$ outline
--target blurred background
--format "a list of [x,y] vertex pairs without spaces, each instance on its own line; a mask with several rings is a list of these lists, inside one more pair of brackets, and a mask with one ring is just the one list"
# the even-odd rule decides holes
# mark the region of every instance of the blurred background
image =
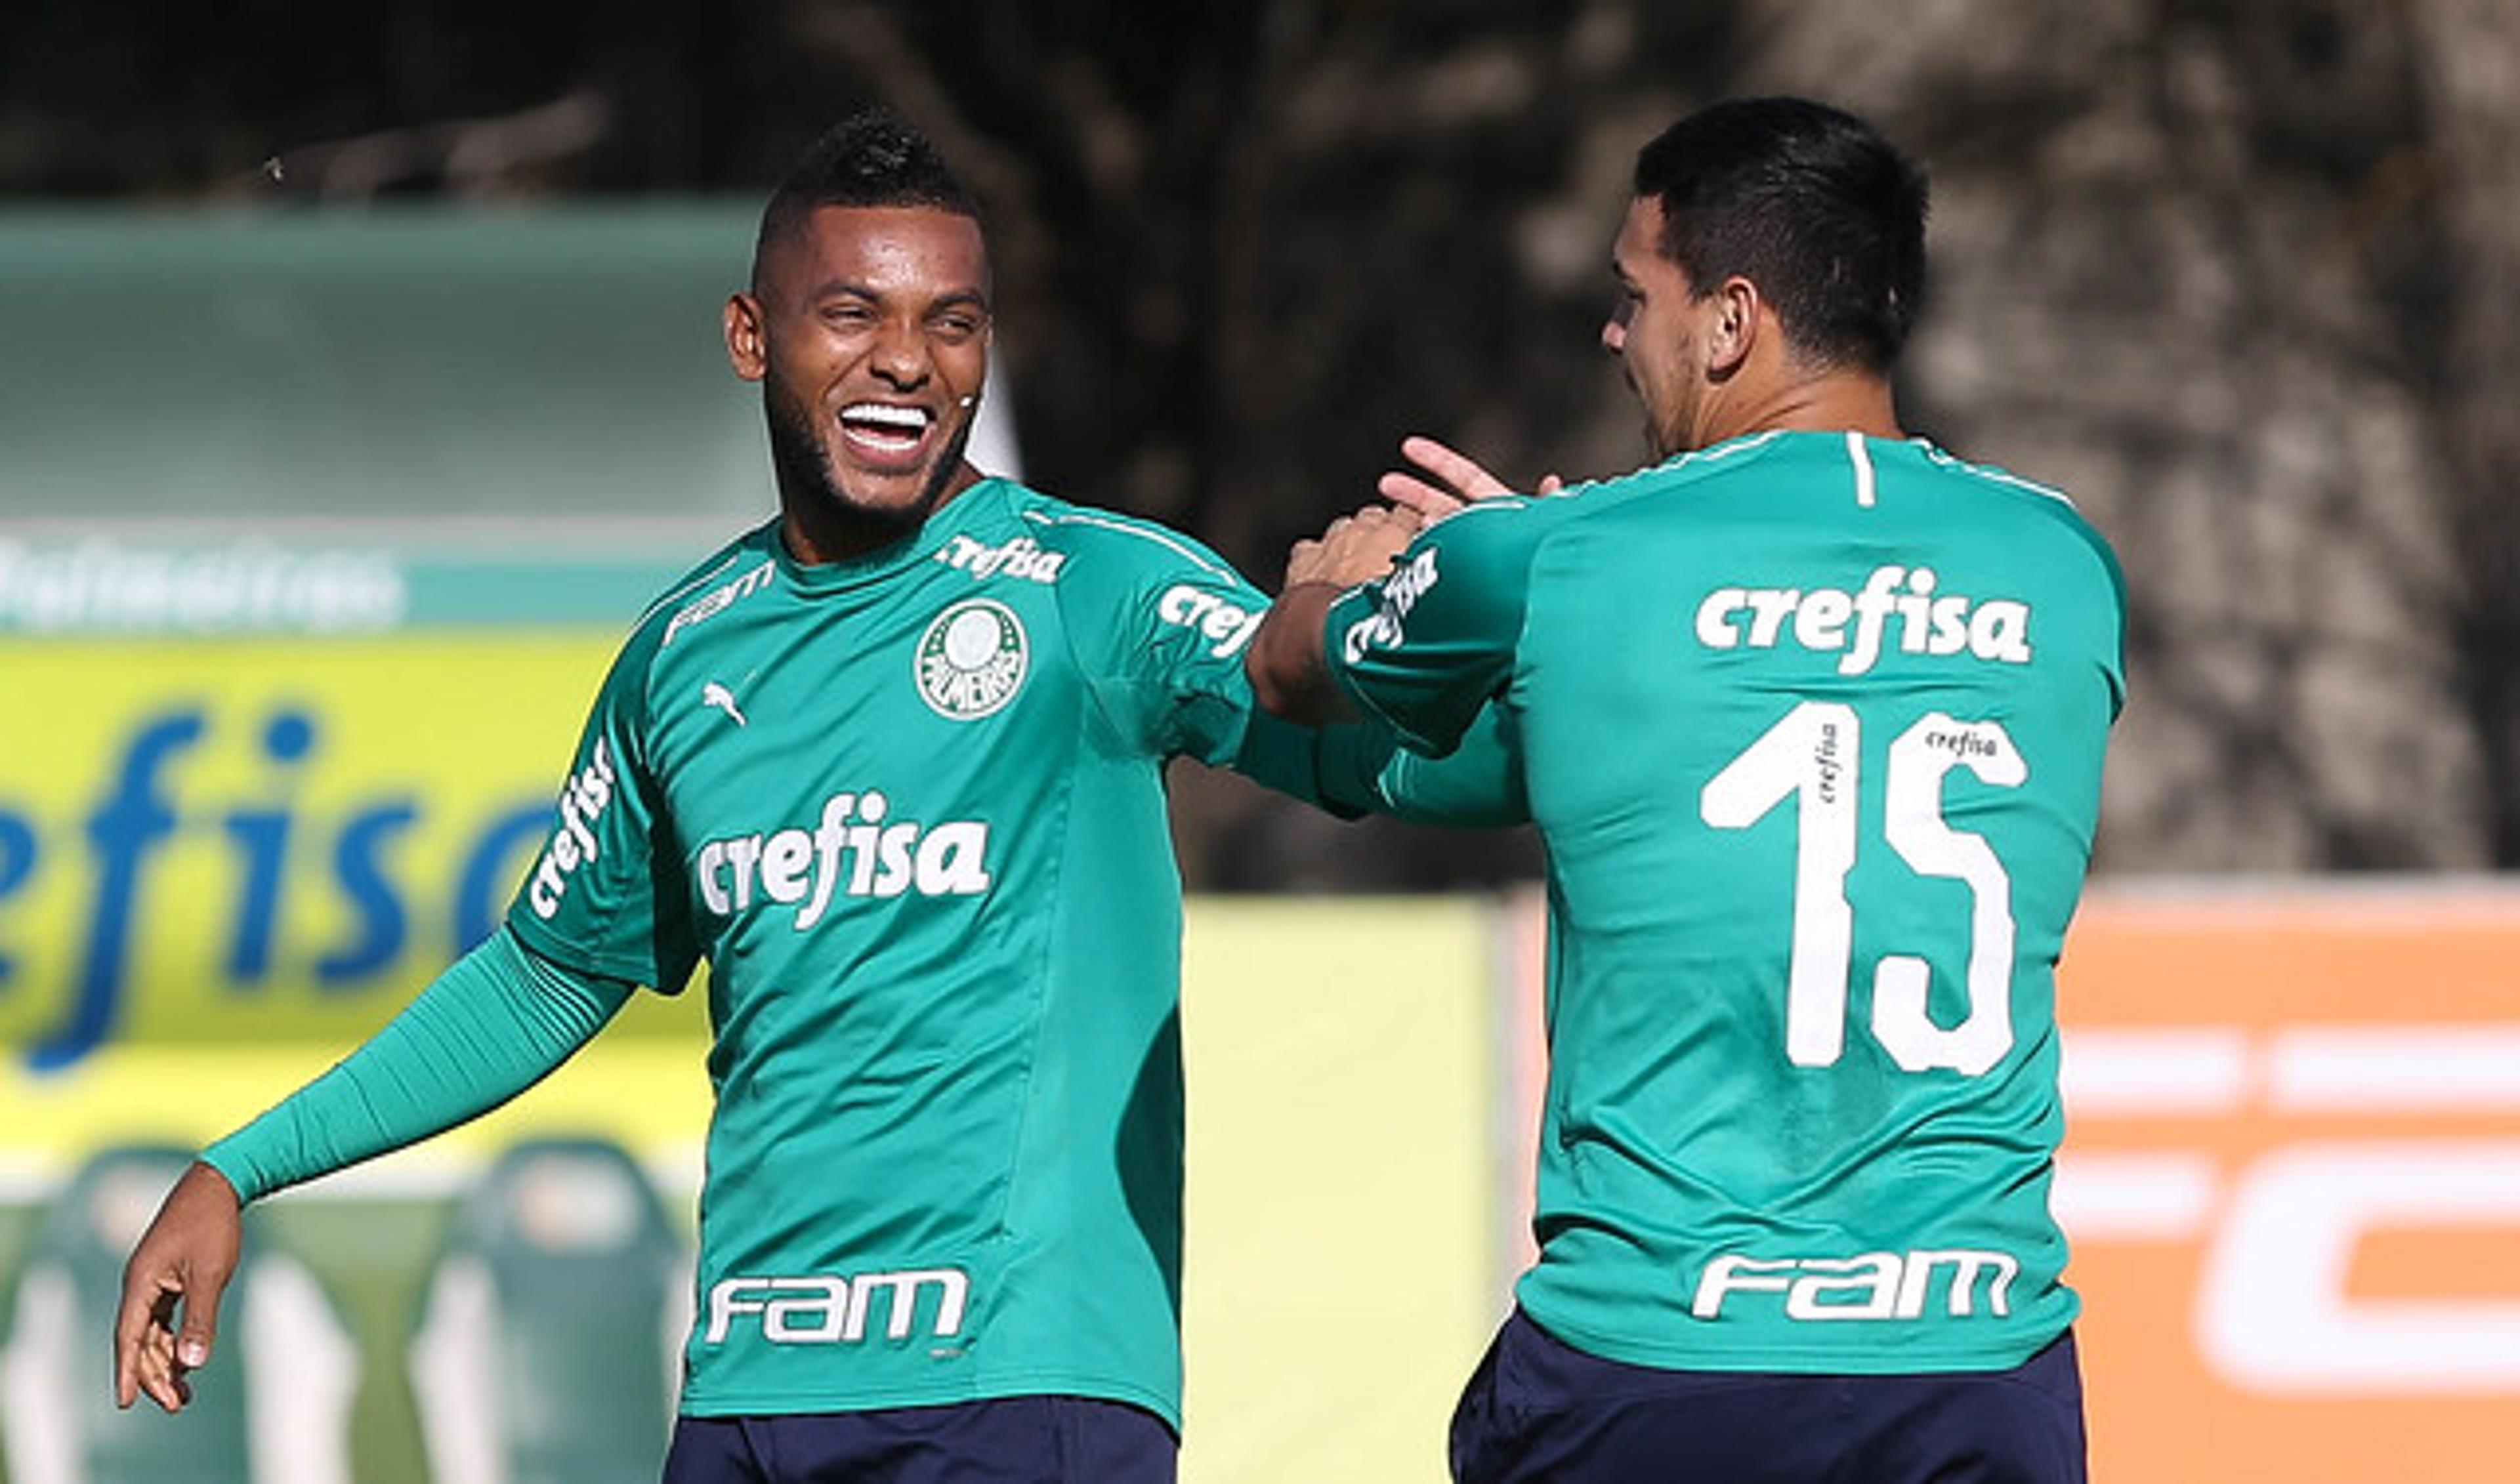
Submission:
[[[1635,406],[1596,342],[1633,151],[1678,114],[1727,95],[1800,91],[1862,112],[1929,165],[1935,192],[1931,302],[1900,382],[1910,425],[1958,452],[2070,489],[2129,576],[2131,701],[2112,753],[2094,886],[2066,961],[2071,1135],[2057,1200],[2076,1237],[2101,1479],[2500,1480],[2520,1432],[2520,9],[2509,0],[1928,0],[1235,3],[1157,7],[984,3],[160,5],[18,0],[0,11],[0,1478],[505,1479],[635,1477],[657,1425],[669,1359],[622,1340],[671,1324],[706,1098],[691,999],[647,1003],[560,1077],[478,1130],[269,1205],[255,1348],[185,1424],[102,1416],[101,1294],[174,1158],[329,1063],[492,922],[541,832],[566,749],[617,638],[663,582],[773,506],[756,400],[725,371],[717,322],[769,184],[823,126],[879,100],[931,133],[987,203],[1001,297],[987,466],[1195,532],[1272,588],[1287,544],[1367,496],[1406,432],[1440,434],[1516,481],[1620,473],[1644,456]],[[1172,781],[1192,922],[1191,1481],[1439,1479],[1441,1421],[1515,1269],[1536,1073],[1536,847],[1528,835],[1336,825],[1187,766]],[[535,1389],[552,1334],[588,1336],[646,1409]],[[622,1286],[582,1296],[550,1278],[592,1253]]]

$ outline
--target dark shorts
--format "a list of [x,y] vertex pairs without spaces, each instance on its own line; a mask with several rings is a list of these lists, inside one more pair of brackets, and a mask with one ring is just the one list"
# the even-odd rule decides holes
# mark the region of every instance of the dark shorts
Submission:
[[664,1470],[664,1484],[1175,1484],[1177,1440],[1165,1422],[1149,1412],[1120,1403],[1071,1396],[1028,1396],[949,1405],[824,1415],[678,1419]]
[[1459,1484],[1795,1484],[1841,1480],[1882,1484],[2085,1484],[2086,1446],[2078,1361],[2070,1332],[2013,1371],[1902,1375],[1821,1375],[1664,1371],[1587,1356],[1552,1338],[1518,1310],[1507,1322],[1468,1383],[1452,1423],[1450,1458]]

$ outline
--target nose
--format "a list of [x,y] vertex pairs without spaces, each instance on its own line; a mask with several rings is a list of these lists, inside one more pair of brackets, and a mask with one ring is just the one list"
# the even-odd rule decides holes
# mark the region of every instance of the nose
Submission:
[[1604,321],[1599,337],[1602,348],[1614,355],[1623,355],[1627,330],[1620,317],[1614,315]]
[[870,360],[872,372],[897,388],[906,390],[924,383],[932,367],[932,359],[925,337],[917,323],[902,319],[889,319],[878,334]]

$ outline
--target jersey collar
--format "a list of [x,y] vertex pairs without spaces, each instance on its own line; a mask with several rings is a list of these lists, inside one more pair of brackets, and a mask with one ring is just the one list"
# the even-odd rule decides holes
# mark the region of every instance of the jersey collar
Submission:
[[895,543],[856,557],[811,565],[798,560],[786,543],[784,520],[775,517],[769,523],[766,536],[784,580],[797,591],[810,594],[852,590],[881,583],[926,561],[985,504],[996,502],[1003,480],[989,475],[937,508],[918,529]]

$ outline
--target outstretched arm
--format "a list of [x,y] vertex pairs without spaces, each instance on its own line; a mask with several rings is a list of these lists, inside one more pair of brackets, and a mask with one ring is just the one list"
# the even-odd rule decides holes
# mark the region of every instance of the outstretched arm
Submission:
[[1386,575],[1393,560],[1423,525],[1416,512],[1402,508],[1369,507],[1334,520],[1320,539],[1299,541],[1291,550],[1283,589],[1265,616],[1246,652],[1245,665],[1257,700],[1272,713],[1302,724],[1321,725],[1355,719],[1355,713],[1329,676],[1323,648],[1326,619],[1331,604],[1348,588]]
[[191,1395],[185,1374],[206,1363],[213,1347],[220,1298],[238,1263],[243,1203],[442,1132],[502,1104],[556,1069],[618,1012],[637,988],[623,981],[574,972],[532,954],[503,928],[441,974],[378,1034],[327,1072],[205,1152],[171,1192],[126,1265],[115,1332],[116,1404],[127,1408],[143,1391],[167,1412],[180,1411]]
[[[1246,669],[1263,707],[1287,719],[1315,726],[1353,719],[1356,712],[1330,677],[1323,655],[1323,636],[1329,607],[1346,588],[1385,576],[1392,560],[1420,529],[1474,503],[1513,494],[1511,488],[1476,461],[1434,438],[1414,434],[1401,442],[1401,454],[1418,472],[1390,471],[1379,477],[1377,491],[1391,507],[1371,507],[1333,522],[1319,541],[1298,542],[1291,552],[1284,587],[1246,653]],[[1552,473],[1541,479],[1536,492],[1546,497],[1563,489],[1563,479]]]

